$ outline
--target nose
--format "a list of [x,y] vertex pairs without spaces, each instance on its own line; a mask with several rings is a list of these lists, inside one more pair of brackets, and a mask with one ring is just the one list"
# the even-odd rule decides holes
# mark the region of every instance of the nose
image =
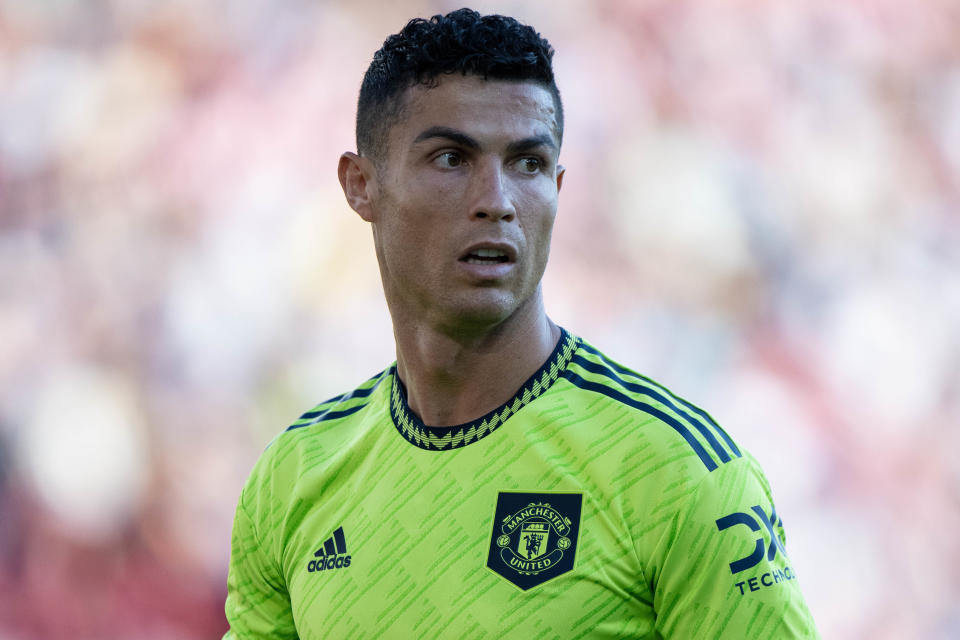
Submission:
[[516,211],[512,197],[508,178],[504,174],[504,168],[498,157],[478,164],[474,172],[471,187],[471,217],[479,219],[488,219],[495,222],[500,221],[510,222],[516,217]]

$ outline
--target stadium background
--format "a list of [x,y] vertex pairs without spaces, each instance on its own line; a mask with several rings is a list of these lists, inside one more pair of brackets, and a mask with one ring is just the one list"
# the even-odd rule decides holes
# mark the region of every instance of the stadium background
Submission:
[[[334,173],[339,152],[352,148],[353,109],[361,75],[375,48],[410,17],[457,9],[460,2],[129,0],[0,0],[0,640],[212,638],[224,630],[222,606],[232,512],[245,475],[269,439],[315,402],[352,387],[393,360],[391,335],[368,230],[346,206]],[[558,322],[711,411],[765,466],[787,526],[789,552],[825,639],[957,638],[960,628],[960,3],[944,0],[779,1],[583,0],[576,2],[477,2],[475,7],[517,15],[552,40],[568,119],[562,162],[568,168],[545,288],[548,308]]]

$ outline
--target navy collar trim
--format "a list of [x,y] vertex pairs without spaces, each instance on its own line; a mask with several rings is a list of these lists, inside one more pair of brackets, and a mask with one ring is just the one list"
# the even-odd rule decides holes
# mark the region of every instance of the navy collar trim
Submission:
[[463,447],[485,437],[504,424],[508,418],[541,395],[554,384],[567,367],[580,344],[580,339],[561,329],[561,335],[556,347],[541,368],[531,376],[510,400],[482,417],[469,423],[447,427],[428,427],[409,408],[405,387],[398,377],[394,364],[390,409],[394,425],[402,436],[413,445],[425,450],[442,450]]

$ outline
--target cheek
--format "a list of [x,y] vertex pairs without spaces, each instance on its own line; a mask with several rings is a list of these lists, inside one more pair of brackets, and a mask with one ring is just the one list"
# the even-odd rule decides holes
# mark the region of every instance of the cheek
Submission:
[[543,224],[538,242],[538,247],[539,261],[542,269],[546,262],[550,252],[552,232],[554,218],[552,216],[542,222]]
[[556,215],[556,198],[549,194],[535,194],[539,197],[533,197],[524,209],[532,213],[524,222],[525,232],[530,242],[538,246],[549,245],[551,235]]
[[380,242],[386,263],[393,275],[407,274],[402,278],[407,281],[422,279],[430,269],[429,266],[443,250],[443,238],[440,232],[442,228],[429,202],[409,197],[402,200],[394,200],[382,219],[379,230]]
[[535,221],[531,221],[532,226],[526,233],[528,240],[533,248],[534,260],[533,268],[542,275],[549,257],[552,233],[554,223],[556,215],[555,208],[549,207],[537,216]]
[[415,270],[421,261],[429,243],[422,233],[418,233],[418,227],[398,217],[389,226],[386,230],[386,241],[385,245],[387,257],[395,272]]

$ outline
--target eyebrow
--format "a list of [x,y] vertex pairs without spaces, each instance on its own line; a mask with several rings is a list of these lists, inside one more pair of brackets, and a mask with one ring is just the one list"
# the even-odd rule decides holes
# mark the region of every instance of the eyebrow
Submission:
[[414,144],[427,140],[435,138],[447,139],[462,146],[473,149],[479,149],[480,145],[478,141],[470,136],[460,131],[447,127],[435,126],[427,129],[420,133],[414,140]]
[[507,150],[510,153],[519,153],[537,148],[542,146],[556,150],[556,145],[554,142],[553,137],[547,134],[540,134],[542,135],[533,136],[512,142],[508,145]]
[[[431,139],[438,138],[446,139],[469,149],[479,149],[481,145],[476,139],[456,129],[440,126],[434,126],[423,131],[413,140],[415,144]],[[556,145],[551,135],[547,134],[532,136],[511,142],[507,147],[507,153],[518,153],[530,150],[540,146],[556,149]]]

